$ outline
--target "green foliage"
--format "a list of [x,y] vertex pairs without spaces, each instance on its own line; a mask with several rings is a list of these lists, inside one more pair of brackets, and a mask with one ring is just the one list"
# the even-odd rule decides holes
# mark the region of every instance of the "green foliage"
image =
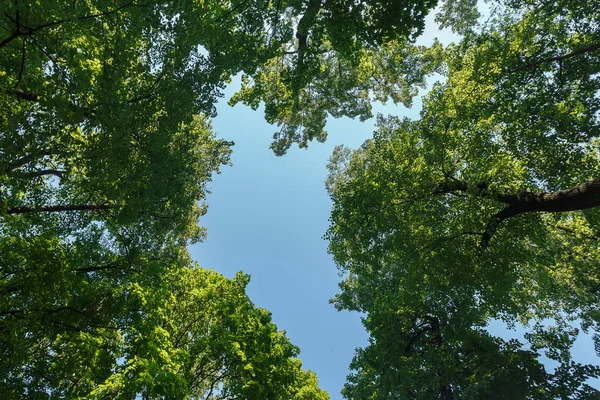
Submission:
[[[599,367],[574,363],[569,351],[580,329],[587,333],[597,332],[599,324],[598,205],[595,185],[600,174],[598,154],[600,67],[598,54],[600,14],[594,2],[557,2],[539,3],[513,2],[507,6],[498,6],[480,31],[466,30],[463,40],[442,50],[446,81],[436,84],[426,97],[419,121],[380,117],[374,138],[352,153],[339,147],[332,157],[327,185],[334,204],[327,237],[335,261],[345,277],[334,301],[337,308],[365,312],[364,323],[372,338],[368,347],[357,352],[344,394],[349,398],[363,399],[416,398],[595,398],[600,394],[586,384],[587,378],[600,376]],[[520,323],[531,328],[524,343],[501,341],[482,330],[491,319],[504,320],[510,327]],[[560,364],[556,371],[546,371],[537,360],[541,353]],[[576,200],[590,195],[590,201]]]
[[262,1],[189,1],[177,2],[88,0],[74,2],[52,1],[0,1],[0,302],[0,392],[3,398],[176,398],[216,398],[328,399],[328,395],[318,388],[315,373],[302,370],[297,348],[274,326],[267,311],[254,307],[244,292],[249,278],[240,274],[234,281],[192,265],[184,246],[202,239],[205,234],[197,219],[208,209],[204,201],[212,175],[229,162],[232,143],[216,138],[209,121],[223,88],[238,71],[251,72],[271,58],[292,35],[291,3]]
[[[443,48],[437,40],[430,48],[413,44],[436,1],[279,1],[257,0],[153,2],[115,2],[103,0],[23,2],[0,0],[0,269],[0,392],[8,398],[170,398],[327,399],[312,372],[302,370],[297,348],[274,326],[268,312],[254,306],[244,293],[249,278],[241,273],[233,281],[193,265],[184,246],[204,238],[197,219],[206,212],[205,198],[212,175],[229,162],[232,143],[217,139],[208,123],[223,88],[235,74],[244,73],[241,90],[230,100],[257,108],[264,103],[266,120],[281,127],[271,148],[281,155],[293,144],[326,139],[325,123],[327,116],[370,118],[372,100],[410,105],[429,75],[444,74],[445,81],[432,87],[418,121],[381,117],[375,137],[353,152],[339,147],[332,157],[327,187],[334,202],[329,232],[330,250],[344,277],[335,307],[360,311],[371,336],[370,345],[356,353],[344,393],[347,398],[594,398],[599,393],[586,385],[586,378],[600,375],[599,367],[574,363],[569,351],[578,333],[599,331],[599,207],[600,15],[595,1],[495,1],[490,19],[479,27],[476,3],[469,0],[444,1],[437,21],[463,35],[461,42]],[[494,338],[484,330],[491,318],[530,326],[525,343]],[[549,372],[538,362],[542,353],[560,366]]]
[[208,120],[225,85],[240,71],[250,75],[236,100],[256,106],[265,101],[268,121],[283,124],[285,131],[274,149],[281,155],[294,141],[304,145],[313,138],[324,140],[323,126],[326,115],[370,116],[369,91],[373,88],[375,97],[409,103],[426,75],[439,67],[439,45],[429,50],[408,45],[408,40],[422,31],[425,14],[437,1],[372,1],[346,2],[249,0],[159,2],[150,0],[116,2],[103,0],[33,2],[0,0],[0,218],[0,294],[0,333],[2,337],[2,392],[16,398],[92,397],[133,398],[137,393],[149,398],[216,397],[325,399],[313,373],[301,371],[296,349],[274,327],[267,312],[253,307],[243,293],[247,277],[231,281],[191,266],[183,246],[205,237],[197,219],[206,212],[205,198],[212,175],[228,164],[232,144],[214,137]]
[[436,71],[440,60],[439,43],[429,48],[413,45],[410,39],[420,35],[424,26],[424,18],[437,1],[317,1],[308,1],[296,30],[297,43],[284,43],[277,55],[262,65],[253,73],[249,73],[243,77],[241,90],[230,100],[230,104],[244,103],[255,109],[264,102],[266,121],[280,127],[271,146],[276,155],[282,155],[295,143],[304,148],[314,139],[321,142],[326,140],[325,122],[330,115],[336,118],[344,116],[364,120],[371,117],[372,100],[385,101],[390,99],[409,106],[419,87],[424,87],[426,76]]
[[477,0],[446,0],[442,4],[440,13],[436,15],[435,19],[441,29],[446,28],[451,28],[455,33],[464,34],[472,29],[476,24],[479,17],[481,16],[477,8]]
[[132,327],[125,330],[124,361],[116,368],[116,372],[92,392],[92,397],[106,397],[133,398],[137,392],[152,399],[166,393],[175,398],[252,398],[301,399],[300,392],[306,392],[309,399],[329,399],[326,393],[318,389],[313,373],[301,370],[301,363],[296,357],[299,351],[271,321],[270,313],[253,305],[244,293],[249,277],[240,273],[231,281],[217,273],[194,267],[174,268],[160,277],[158,286],[138,285],[131,287],[132,302],[139,305],[141,311],[139,319]]
[[79,238],[67,243],[41,237],[30,237],[25,240],[16,239],[1,248],[6,271],[24,270],[2,288],[11,294],[1,300],[0,307],[3,311],[0,382],[2,393],[9,398],[113,398],[132,399],[139,395],[149,398],[218,398],[329,399],[328,395],[318,388],[314,373],[302,370],[301,363],[296,357],[299,351],[271,321],[270,313],[253,305],[244,292],[250,277],[239,273],[233,281],[191,264],[184,248],[170,246],[161,253],[110,254],[97,238]]
[[[211,174],[228,161],[230,143],[215,139],[204,116],[214,114],[213,105],[231,74],[250,66],[271,51],[264,46],[268,36],[258,28],[263,23],[252,19],[254,4],[248,4],[238,19],[226,17],[237,4],[225,4],[188,2],[184,5],[138,4],[132,2],[116,6],[113,2],[89,1],[72,6],[62,2],[45,2],[29,5],[7,1],[3,6],[2,26],[14,33],[1,41],[2,60],[0,93],[4,118],[0,121],[2,154],[2,202],[7,208],[40,206],[47,204],[83,204],[104,205],[119,224],[143,224],[154,230],[158,238],[169,232],[196,241],[202,236],[195,223],[204,210],[194,205],[203,198]],[[253,44],[242,48],[238,44],[246,41]],[[217,30],[221,40],[215,40]]]

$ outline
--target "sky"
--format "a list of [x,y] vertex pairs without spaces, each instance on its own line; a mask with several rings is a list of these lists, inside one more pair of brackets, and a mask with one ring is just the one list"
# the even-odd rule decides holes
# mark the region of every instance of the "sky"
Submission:
[[229,107],[223,102],[213,123],[213,127],[218,136],[235,142],[232,157],[233,167],[225,167],[220,175],[215,176],[207,200],[209,210],[199,223],[208,229],[208,240],[190,247],[191,256],[204,268],[211,268],[231,278],[240,270],[252,276],[247,292],[253,303],[272,312],[274,322],[287,333],[293,343],[300,347],[304,367],[316,371],[322,388],[328,391],[334,400],[341,399],[340,391],[345,381],[354,348],[367,345],[367,337],[357,313],[339,312],[328,302],[337,291],[339,278],[335,265],[327,252],[327,242],[321,238],[327,229],[331,203],[324,186],[327,161],[335,145],[342,144],[355,148],[373,135],[374,119],[363,123],[347,119],[333,120],[328,123],[329,136],[326,143],[310,143],[308,149],[291,148],[283,157],[276,157],[269,148],[275,128],[264,122],[262,110],[254,111],[244,106]]
[[208,197],[209,211],[199,222],[208,229],[208,240],[190,248],[192,256],[203,268],[211,268],[231,278],[239,269],[252,276],[247,292],[254,303],[271,311],[278,327],[285,330],[293,343],[300,347],[304,367],[316,371],[322,388],[328,391],[333,398],[338,400],[355,347],[367,345],[367,336],[356,313],[337,312],[328,300],[337,292],[338,273],[331,258],[327,253],[327,242],[321,238],[327,229],[331,203],[324,187],[327,172],[325,166],[334,146],[341,143],[355,148],[371,136],[374,126],[372,121],[362,123],[344,119],[329,122],[329,140],[324,144],[312,142],[307,150],[292,148],[284,157],[276,157],[269,148],[275,128],[264,121],[262,112],[239,105],[233,108],[224,105],[218,109],[219,115],[212,125],[219,136],[235,142],[232,158],[233,167],[224,169],[221,174],[215,177]]
[[[326,143],[311,142],[306,150],[293,146],[283,157],[276,157],[268,147],[277,128],[265,122],[262,108],[256,111],[242,105],[231,107],[225,103],[239,86],[239,77],[231,83],[217,109],[218,116],[212,122],[218,137],[233,141],[232,167],[224,167],[221,174],[214,176],[207,199],[209,210],[199,223],[208,229],[208,240],[190,247],[191,256],[202,266],[232,278],[240,270],[252,277],[246,293],[255,304],[270,311],[279,329],[285,330],[292,343],[299,346],[304,367],[316,372],[322,389],[328,390],[332,400],[342,399],[341,392],[355,348],[366,346],[368,336],[361,324],[359,313],[339,312],[328,302],[338,291],[339,276],[327,249],[327,242],[322,238],[328,227],[331,202],[323,184],[327,176],[326,165],[334,147],[341,144],[355,149],[371,136],[375,128],[375,118],[362,122],[346,118],[329,120],[327,125],[328,137]],[[374,106],[375,112],[418,118],[421,101],[416,99],[411,109],[391,104]],[[419,42],[429,43],[438,31],[434,29],[428,29]],[[445,39],[451,38],[446,31]]]
[[[329,134],[326,143],[311,142],[308,149],[291,148],[283,157],[276,157],[269,148],[276,127],[265,123],[262,109],[255,111],[242,105],[231,107],[225,103],[239,85],[239,79],[235,79],[227,90],[224,99],[217,107],[218,115],[212,124],[218,137],[235,142],[232,157],[233,167],[224,167],[221,174],[214,177],[207,200],[209,211],[199,222],[208,229],[208,240],[190,247],[191,255],[201,266],[232,277],[240,270],[252,276],[246,293],[255,304],[272,312],[273,320],[300,349],[304,367],[316,372],[322,389],[328,390],[332,400],[342,399],[341,392],[355,348],[367,345],[367,336],[357,313],[337,312],[329,301],[338,291],[337,283],[340,279],[333,261],[327,253],[327,243],[322,237],[328,228],[331,203],[324,186],[327,161],[335,146],[342,144],[355,149],[371,136],[375,128],[374,118],[363,123],[345,118],[329,120],[326,128]],[[416,98],[412,109],[391,104],[375,106],[375,112],[418,119],[421,102]],[[575,356],[581,362],[598,363],[590,338],[583,337],[575,345]],[[438,31],[430,16],[420,43],[429,43],[437,35],[445,44],[456,37],[450,33]],[[505,330],[499,322],[491,325],[491,332],[506,338],[521,335]],[[596,379],[594,386],[600,387]]]

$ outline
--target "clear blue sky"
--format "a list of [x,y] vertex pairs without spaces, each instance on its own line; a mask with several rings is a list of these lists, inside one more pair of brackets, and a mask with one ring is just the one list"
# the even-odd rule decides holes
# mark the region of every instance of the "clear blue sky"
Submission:
[[[213,122],[213,127],[218,136],[235,142],[232,157],[233,167],[225,167],[221,174],[214,177],[208,201],[209,213],[200,220],[200,224],[208,228],[208,240],[190,248],[192,256],[203,268],[211,268],[231,278],[239,270],[251,275],[248,294],[255,304],[272,312],[274,322],[287,333],[293,343],[300,347],[304,367],[316,371],[321,387],[328,391],[333,400],[341,399],[341,392],[355,348],[365,346],[368,338],[357,313],[339,312],[328,302],[337,292],[339,278],[336,267],[327,252],[327,242],[321,238],[327,229],[331,203],[324,186],[327,161],[335,146],[341,144],[355,148],[371,137],[375,127],[375,119],[363,123],[345,118],[337,120],[332,118],[327,125],[329,135],[326,143],[311,142],[308,149],[291,148],[285,156],[277,158],[269,148],[276,127],[265,123],[262,109],[254,111],[244,106],[229,107],[226,103],[239,85],[239,79],[235,79],[227,91],[224,100],[217,106],[218,115]],[[417,100],[412,109],[391,105],[378,105],[375,111],[417,118],[421,102]],[[429,29],[420,41],[431,41],[437,29]]]
[[[209,212],[199,223],[208,228],[208,240],[190,248],[193,257],[203,268],[211,268],[231,278],[239,270],[252,275],[247,293],[256,305],[270,310],[279,329],[285,330],[293,343],[300,347],[304,367],[316,371],[322,388],[328,391],[333,400],[342,399],[340,394],[355,348],[367,345],[367,336],[357,313],[338,312],[327,302],[337,292],[339,279],[336,268],[326,250],[328,244],[321,238],[327,229],[331,203],[324,187],[327,172],[325,166],[334,146],[341,144],[355,148],[373,135],[374,119],[363,123],[346,119],[330,120],[327,126],[329,136],[326,143],[310,143],[308,150],[293,148],[283,157],[276,157],[269,148],[272,134],[278,129],[264,122],[262,110],[255,111],[241,105],[231,108],[225,103],[239,83],[236,79],[218,108],[218,116],[212,124],[219,137],[236,142],[232,157],[233,167],[224,168],[222,174],[215,176],[208,199]],[[598,363],[590,338],[584,338],[576,343],[575,356],[579,362]],[[420,109],[420,101],[416,100],[413,109],[390,105],[375,107],[378,112],[416,118]],[[422,42],[429,42],[436,35],[446,43],[454,38],[450,32],[437,32],[430,19]],[[500,324],[494,323],[491,331],[504,337],[521,335],[503,330]],[[596,379],[595,386],[600,387]]]
[[216,176],[212,185],[212,194],[208,196],[209,212],[199,223],[208,228],[208,240],[191,248],[192,257],[206,268],[211,268],[231,278],[239,269],[252,276],[247,292],[254,303],[271,311],[278,327],[285,330],[294,344],[300,347],[304,366],[317,372],[321,387],[329,392],[333,399],[338,399],[355,348],[366,345],[367,336],[360,322],[358,313],[337,312],[327,301],[337,292],[338,277],[336,268],[326,250],[327,244],[322,238],[327,228],[331,204],[323,183],[327,174],[325,166],[334,146],[342,143],[355,148],[372,135],[373,122],[361,123],[346,119],[330,122],[329,127],[330,135],[326,144],[312,143],[306,151],[294,147],[284,157],[275,157],[269,147],[271,135],[276,129],[264,122],[262,111],[255,112],[244,106],[229,107],[223,104],[213,125],[219,136],[236,142],[232,157],[233,167],[224,169],[221,175]]

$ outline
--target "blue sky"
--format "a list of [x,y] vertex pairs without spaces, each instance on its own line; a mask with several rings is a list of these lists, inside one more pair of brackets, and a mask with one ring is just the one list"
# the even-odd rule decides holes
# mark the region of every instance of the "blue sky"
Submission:
[[[256,305],[270,310],[279,329],[285,330],[293,343],[300,347],[304,367],[316,371],[322,388],[328,391],[333,400],[341,399],[340,391],[344,383],[355,348],[367,345],[367,336],[357,313],[337,312],[329,302],[338,289],[339,276],[322,237],[327,228],[331,203],[324,186],[327,161],[335,146],[341,144],[355,148],[371,137],[374,130],[374,119],[362,123],[348,119],[330,120],[327,126],[329,134],[326,144],[310,143],[308,150],[292,147],[284,157],[276,157],[269,148],[272,135],[277,129],[264,121],[262,110],[254,111],[244,106],[229,107],[225,102],[239,85],[239,80],[234,80],[224,99],[217,107],[218,115],[212,124],[218,136],[235,142],[232,158],[233,166],[224,168],[221,175],[215,175],[208,198],[209,212],[199,223],[208,228],[208,240],[190,248],[193,257],[203,268],[211,268],[231,278],[240,270],[252,276],[247,293]],[[578,361],[598,364],[590,337],[583,337],[575,344],[574,355]],[[421,103],[417,98],[412,109],[391,105],[377,105],[374,111],[417,119]],[[429,16],[425,34],[418,42],[428,43],[437,35],[445,44],[456,37],[449,32],[438,32]],[[492,323],[490,331],[505,338],[521,336],[519,332],[506,331],[500,323]],[[600,387],[596,379],[594,386]]]
[[324,144],[312,143],[307,150],[293,148],[284,157],[275,157],[269,147],[275,128],[266,123],[260,110],[256,112],[244,106],[229,107],[223,104],[214,123],[214,129],[222,137],[236,142],[232,157],[233,167],[224,169],[221,175],[216,176],[212,185],[212,194],[208,196],[209,212],[200,222],[208,228],[208,240],[191,248],[192,255],[204,268],[211,268],[231,278],[239,269],[252,276],[247,292],[254,303],[271,311],[275,322],[280,329],[285,329],[292,342],[300,347],[304,366],[317,372],[321,386],[335,399],[341,398],[340,393],[355,348],[366,344],[367,336],[357,313],[337,312],[327,301],[337,292],[338,277],[336,268],[326,250],[327,244],[322,238],[327,228],[331,204],[323,184],[327,174],[325,166],[334,146],[341,143],[355,148],[372,135],[373,120],[363,124],[345,119],[329,123],[330,139]]
[[[355,148],[371,137],[375,127],[375,119],[363,123],[345,118],[328,122],[328,141],[323,144],[316,142],[310,144],[308,149],[291,148],[285,156],[276,157],[268,147],[277,128],[266,123],[261,109],[255,111],[241,105],[231,108],[223,101],[218,108],[218,116],[213,122],[213,127],[218,136],[235,142],[232,158],[233,167],[227,167],[214,178],[208,198],[209,212],[199,222],[208,229],[208,240],[190,248],[192,256],[203,268],[211,268],[231,278],[240,270],[252,276],[247,293],[255,304],[272,312],[274,321],[280,329],[285,329],[292,342],[301,348],[301,358],[306,368],[316,371],[322,388],[328,391],[334,400],[341,399],[340,391],[344,383],[355,348],[367,345],[367,336],[357,313],[339,312],[328,302],[338,290],[339,275],[331,258],[327,253],[327,242],[321,238],[327,229],[331,203],[323,185],[327,175],[326,164],[335,146],[341,144]],[[417,117],[420,104],[418,100],[412,110],[392,105],[377,107],[377,111]],[[237,80],[230,86],[236,88]],[[234,91],[228,91],[227,99]]]
[[[190,248],[192,256],[203,268],[211,268],[231,278],[240,270],[252,276],[247,293],[255,304],[272,312],[274,321],[280,329],[286,330],[292,342],[301,348],[301,358],[305,367],[316,371],[321,387],[329,392],[333,400],[341,399],[341,392],[355,348],[367,345],[367,336],[357,313],[339,312],[328,302],[337,291],[339,278],[336,267],[327,252],[327,242],[321,238],[327,229],[331,203],[324,186],[327,161],[335,146],[341,144],[355,148],[371,137],[375,127],[375,118],[363,123],[346,118],[329,120],[326,128],[329,132],[327,143],[310,142],[308,149],[291,148],[285,156],[276,157],[269,148],[276,127],[265,123],[262,109],[255,111],[241,105],[232,108],[225,103],[239,85],[239,78],[230,85],[223,100],[217,107],[218,115],[213,122],[213,128],[219,137],[235,142],[232,157],[233,167],[227,167],[214,178],[208,198],[209,210],[199,223],[208,228],[208,240]],[[387,114],[392,113],[413,118],[418,117],[421,102],[417,99],[411,109],[391,104],[375,106],[375,111]],[[419,42],[429,42],[438,33],[437,29],[428,29]],[[453,36],[446,33],[443,38],[448,40]]]

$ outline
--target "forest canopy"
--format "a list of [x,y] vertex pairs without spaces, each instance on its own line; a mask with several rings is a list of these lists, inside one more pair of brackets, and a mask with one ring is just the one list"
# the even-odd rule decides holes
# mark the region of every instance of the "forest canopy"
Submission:
[[[356,352],[344,394],[349,399],[434,398],[499,398],[514,399],[597,398],[599,392],[588,385],[587,379],[600,374],[598,365],[582,365],[572,359],[571,348],[580,331],[593,336],[599,349],[599,235],[600,177],[599,127],[600,59],[600,10],[595,2],[510,2],[495,7],[486,23],[465,32],[461,41],[443,48],[439,71],[444,77],[425,95],[419,120],[380,116],[374,137],[355,151],[338,147],[331,159],[327,185],[334,204],[327,236],[335,261],[345,277],[334,303],[338,308],[365,312],[364,324],[370,334],[370,345]],[[493,320],[504,321],[508,327],[524,324],[526,343],[491,336],[485,328]],[[542,354],[559,365],[553,371],[540,363]]]
[[[593,1],[489,0],[484,17],[474,0],[332,1],[327,0],[133,1],[86,0],[73,2],[0,0],[0,381],[0,392],[11,398],[78,398],[327,399],[313,372],[302,369],[298,350],[272,322],[269,312],[253,305],[246,295],[247,274],[228,279],[191,261],[186,247],[205,238],[199,220],[207,211],[205,200],[213,174],[229,163],[233,143],[218,138],[210,127],[217,101],[232,78],[242,73],[242,86],[229,102],[264,108],[266,121],[278,126],[271,149],[281,156],[293,145],[326,140],[325,124],[329,117],[371,118],[374,101],[410,105],[432,76],[442,77],[426,94],[419,120],[380,116],[374,137],[357,150],[337,148],[331,159],[327,187],[333,202],[328,247],[344,278],[334,302],[336,308],[360,311],[370,336],[370,346],[357,350],[343,395],[348,399],[559,398],[596,398],[598,391],[587,385],[588,378],[600,376],[600,367],[575,363],[569,351],[580,331],[593,335],[600,349],[599,300],[600,177],[599,172],[600,7]],[[427,15],[437,6],[436,23],[461,35],[455,44],[416,45]],[[485,329],[492,319],[527,326],[526,343],[494,337]],[[560,365],[549,371],[540,361],[542,354]]]

